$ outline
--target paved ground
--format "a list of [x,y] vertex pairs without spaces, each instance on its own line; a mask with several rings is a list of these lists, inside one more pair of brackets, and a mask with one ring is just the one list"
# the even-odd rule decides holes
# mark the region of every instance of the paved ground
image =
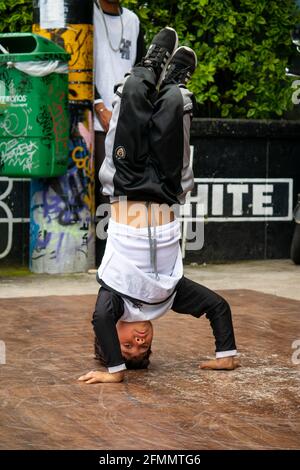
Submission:
[[[0,364],[0,449],[213,449],[298,449],[300,440],[300,322],[300,268],[287,261],[270,261],[186,267],[186,275],[220,292],[232,305],[235,329],[242,367],[230,372],[203,371],[197,367],[202,360],[214,354],[214,344],[208,320],[170,313],[155,322],[155,334],[150,368],[146,371],[130,371],[122,384],[101,384],[90,386],[76,382],[77,377],[86,371],[100,367],[93,357],[93,336],[90,320],[98,287],[93,274],[61,276],[46,276],[2,277],[0,268],[0,347],[6,346],[6,364]],[[298,341],[299,354],[293,347],[294,341]]]
[[[300,300],[300,266],[296,266],[289,260],[273,260],[271,261],[252,261],[229,264],[189,266],[185,266],[185,274],[212,289],[249,289],[293,299]],[[98,290],[98,285],[95,280],[95,274],[53,275],[33,275],[21,277],[1,277],[1,266],[0,269],[0,298],[41,296],[50,295],[63,295],[96,294]]]
[[0,449],[215,449],[298,449],[300,440],[300,366],[292,363],[292,342],[300,338],[299,321],[300,302],[247,290],[227,290],[221,292],[232,305],[234,320],[242,367],[234,371],[203,371],[198,368],[199,363],[209,355],[213,355],[214,346],[208,320],[171,313],[156,321],[151,365],[148,371],[130,371],[124,383],[89,385],[77,383],[77,377],[88,370],[100,368],[93,358],[93,339],[89,317],[94,304],[94,296],[55,296],[12,299],[0,299],[0,337],[6,342],[7,364],[0,366]]

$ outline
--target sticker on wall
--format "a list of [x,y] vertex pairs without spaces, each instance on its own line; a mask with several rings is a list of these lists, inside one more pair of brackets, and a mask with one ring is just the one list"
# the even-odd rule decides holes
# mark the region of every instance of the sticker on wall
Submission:
[[65,23],[64,0],[40,0],[40,27],[46,29],[63,28],[65,27]]

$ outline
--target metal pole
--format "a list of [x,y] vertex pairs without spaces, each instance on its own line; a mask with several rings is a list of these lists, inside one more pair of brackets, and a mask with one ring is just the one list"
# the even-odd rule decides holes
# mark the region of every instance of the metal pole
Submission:
[[48,38],[65,48],[71,55],[69,66],[69,98],[71,118],[68,171],[66,175],[57,178],[34,180],[31,185],[30,254],[30,269],[37,273],[65,273],[84,272],[94,265],[95,239],[94,214],[94,179],[92,110],[93,96],[93,0],[35,0],[33,4],[34,10],[33,32]]

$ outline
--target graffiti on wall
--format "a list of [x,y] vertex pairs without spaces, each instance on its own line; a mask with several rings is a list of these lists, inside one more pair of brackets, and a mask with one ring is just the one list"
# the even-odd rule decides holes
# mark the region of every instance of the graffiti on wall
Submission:
[[38,150],[38,146],[36,142],[34,142],[22,139],[13,139],[8,141],[0,143],[0,147],[1,165],[4,165],[12,167],[17,167],[19,171],[25,172],[29,172],[38,167],[37,162],[34,162],[34,157]]
[[[50,27],[44,17],[37,15],[37,19],[41,24],[34,23],[33,32],[49,39],[61,46],[71,55],[69,63],[69,95],[71,126],[69,134],[68,163],[67,173],[61,177],[49,180],[37,180],[32,182],[31,189],[30,262],[32,271],[37,272],[61,273],[66,272],[82,272],[94,266],[94,247],[95,243],[94,224],[94,178],[92,109],[93,93],[93,24],[75,24],[55,22]],[[67,124],[62,115],[62,110],[58,107],[52,111],[52,119],[58,126],[53,128],[58,143],[60,132],[64,136],[66,129],[62,132],[62,127]],[[47,115],[41,110],[40,119],[47,133]],[[92,2],[84,8],[90,8],[92,13]],[[43,15],[41,4],[37,11]]]
[[[29,218],[22,212],[23,205],[18,207],[15,203],[16,195],[20,196],[20,190],[25,182],[30,181],[25,179],[15,179],[3,177],[0,177],[0,232],[1,236],[0,243],[0,259],[3,259],[9,256],[13,247],[14,231],[20,224],[29,223]],[[20,197],[24,197],[23,193]]]
[[71,135],[69,143],[69,154],[68,171],[66,175],[48,180],[37,180],[32,182],[31,189],[31,213],[30,246],[31,269],[35,272],[46,272],[53,273],[85,271],[94,264],[94,229],[93,225],[94,203],[94,175],[92,153],[93,134],[92,115],[90,109],[72,109],[72,118]]
[[15,69],[10,70],[9,75],[3,66],[0,71],[0,173],[4,176],[48,177],[61,175],[66,171],[68,150],[69,122],[68,93],[67,75],[54,73],[41,77],[34,77]]
[[[4,116],[0,123],[0,127],[3,131],[3,134],[11,137],[18,137],[27,135],[29,129],[31,129],[29,125],[29,115],[32,110],[28,105],[27,100],[27,95],[21,94],[19,90],[17,90],[13,81],[5,75],[6,70],[1,76],[5,80],[0,80],[0,96],[1,114]],[[9,106],[11,112],[7,113]],[[22,93],[24,88],[21,89]]]
[[93,58],[91,52],[93,48],[93,26],[90,24],[73,24],[66,28],[52,28],[49,30],[41,28],[39,25],[35,24],[32,31],[51,40],[65,49],[71,56],[69,63],[69,101],[91,102],[93,99]]

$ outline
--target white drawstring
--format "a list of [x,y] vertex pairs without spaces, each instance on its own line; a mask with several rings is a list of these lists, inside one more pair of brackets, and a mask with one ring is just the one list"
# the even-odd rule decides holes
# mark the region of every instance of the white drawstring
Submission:
[[[155,215],[152,210],[152,206],[151,202],[147,201],[146,205],[147,209],[148,227],[148,235],[150,251],[150,261],[153,273],[155,275],[155,279],[159,281],[159,276],[157,268],[157,247],[156,230]],[[151,226],[151,220],[153,220],[153,235],[152,237]],[[151,217],[149,217],[149,207],[150,205],[151,213]]]

